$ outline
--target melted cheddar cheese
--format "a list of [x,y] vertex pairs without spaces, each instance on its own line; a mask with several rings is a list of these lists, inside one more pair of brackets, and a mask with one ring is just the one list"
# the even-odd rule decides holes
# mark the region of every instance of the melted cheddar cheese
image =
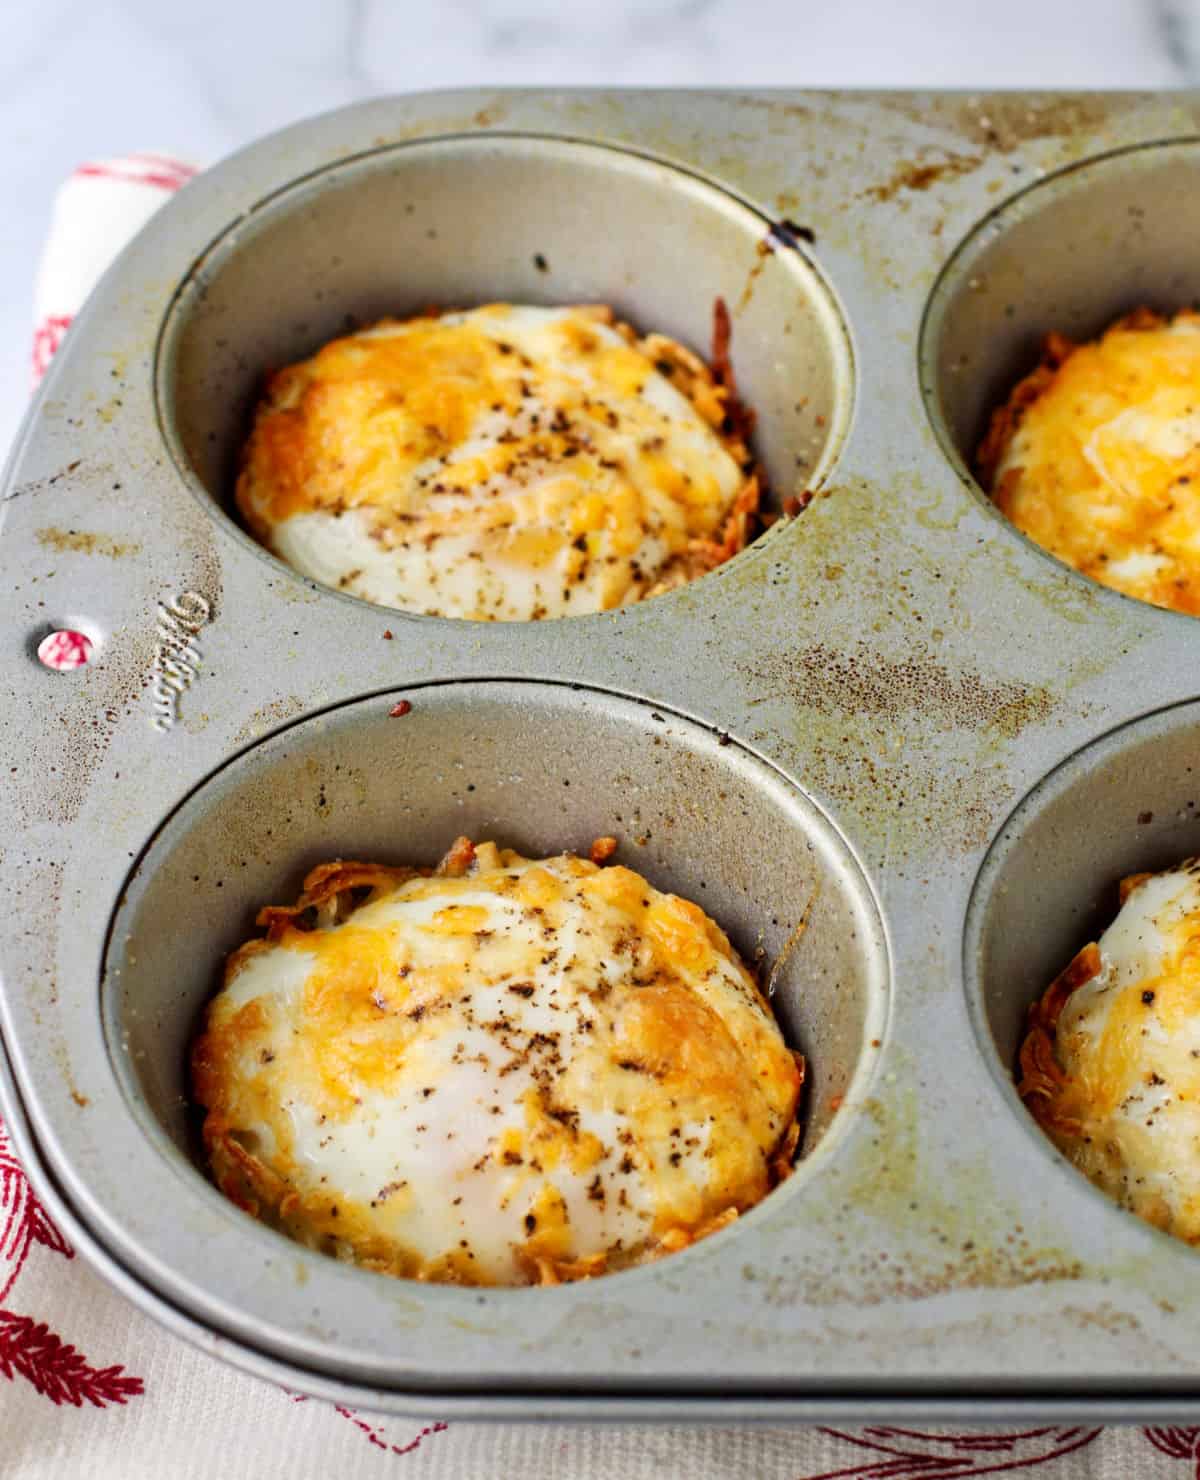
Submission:
[[1071,1161],[1116,1200],[1150,1222],[1192,1243],[1200,1243],[1200,922],[1200,860],[1190,859],[1172,871],[1125,880],[1121,912],[1097,943],[1084,948],[1032,1012],[1030,1032],[1022,1048],[1021,1093],[1034,1114]]
[[496,304],[482,308],[378,325],[326,345],[313,356],[272,375],[242,459],[237,506],[256,538],[304,575],[375,603],[431,615],[518,621],[601,611],[662,591],[701,574],[743,547],[760,496],[748,452],[732,429],[730,392],[696,356],[661,335],[638,340],[603,307],[545,308]]
[[334,863],[312,873],[297,907],[263,911],[268,936],[235,951],[193,1051],[194,1096],[205,1109],[204,1139],[218,1186],[244,1208],[308,1245],[388,1274],[460,1284],[522,1284],[595,1275],[683,1247],[758,1202],[786,1170],[796,1143],[801,1070],[751,976],[718,926],[694,903],[656,890],[635,872],[566,855],[537,861],[462,839],[435,874]]
[[1056,334],[1048,340],[1044,364],[1021,384],[997,414],[980,454],[981,474],[998,507],[1017,527],[1053,555],[1099,582],[1154,605],[1200,615],[1200,315],[1183,311],[1169,321],[1143,309],[1112,326],[1099,340],[1076,346]]

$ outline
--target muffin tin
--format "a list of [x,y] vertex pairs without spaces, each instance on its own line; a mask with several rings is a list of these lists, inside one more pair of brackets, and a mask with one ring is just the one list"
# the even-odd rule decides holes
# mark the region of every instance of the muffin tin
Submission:
[[[1117,878],[1200,850],[1200,627],[1096,586],[1031,546],[991,508],[967,470],[988,409],[1033,362],[1044,329],[1088,334],[1142,301],[1166,309],[1200,297],[1200,100],[1187,96],[466,92],[378,101],[292,127],[205,173],[146,227],[91,298],[31,408],[0,495],[3,670],[2,1110],[40,1195],[99,1271],[170,1328],[242,1366],[300,1389],[379,1409],[475,1417],[864,1419],[891,1416],[1158,1418],[1200,1411],[1199,1256],[1110,1204],[1065,1163],[1018,1103],[1010,1075],[1024,1007],[1113,910]],[[794,1176],[733,1226],[653,1266],[556,1289],[472,1290],[387,1281],[296,1247],[241,1215],[204,1180],[185,1103],[184,1047],[225,951],[247,934],[256,905],[290,896],[308,865],[338,854],[431,862],[459,831],[543,852],[619,835],[621,860],[705,905],[745,953],[775,963],[775,1007],[812,1066],[803,1157]],[[375,315],[490,300],[608,302],[632,322],[706,350],[717,295],[733,312],[733,359],[775,499],[812,490],[812,503],[704,580],[636,607],[555,622],[485,626],[376,609],[302,579],[259,548],[229,516],[230,470],[262,372]],[[68,673],[40,666],[38,644],[62,627],[87,633],[92,661]]]

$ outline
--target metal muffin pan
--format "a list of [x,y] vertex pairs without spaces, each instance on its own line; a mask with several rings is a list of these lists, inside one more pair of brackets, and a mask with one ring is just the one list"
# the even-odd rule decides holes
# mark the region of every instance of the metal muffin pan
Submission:
[[[1194,97],[471,92],[379,101],[298,126],[251,147],[186,188],[124,253],[71,332],[27,419],[1,495],[3,858],[9,924],[0,938],[4,1112],[41,1195],[100,1272],[173,1329],[261,1375],[368,1407],[459,1416],[804,1420],[892,1415],[1158,1417],[1200,1410],[1198,1256],[1107,1203],[1036,1134],[1007,1077],[1023,1008],[1102,917],[1119,874],[1200,850],[1195,623],[1099,588],[1036,550],[991,510],[965,466],[989,403],[1032,362],[1044,329],[1091,330],[1142,300],[1164,308],[1200,296],[1200,102]],[[388,1281],[309,1254],[239,1215],[196,1169],[183,1102],[183,1045],[224,950],[319,857],[340,853],[431,859],[460,828],[547,850],[616,831],[626,861],[704,903],[747,951],[779,956],[816,892],[811,920],[779,976],[783,1028],[813,1061],[805,1155],[795,1176],[733,1227],[654,1266],[560,1289],[475,1291]],[[704,350],[716,295],[733,310],[733,356],[776,498],[816,487],[819,497],[716,573],[665,597],[599,617],[496,626],[413,617],[364,605],[295,576],[251,542],[227,513],[231,461],[261,371],[376,313],[498,298],[599,301]],[[41,668],[36,643],[64,624],[93,637],[94,661],[71,674]]]
[[[100,996],[109,1052],[132,1114],[193,1190],[195,1116],[187,1113],[184,1073],[190,1040],[213,987],[213,965],[254,932],[254,918],[263,901],[295,898],[305,871],[333,856],[434,864],[456,835],[501,839],[532,857],[569,849],[585,855],[603,815],[625,840],[617,857],[704,906],[725,923],[746,958],[779,962],[772,998],[785,1032],[810,1058],[805,1152],[822,1142],[847,1094],[861,1093],[886,1012],[886,948],[874,898],[854,859],[825,818],[776,772],[711,731],[640,703],[576,686],[492,681],[423,686],[404,691],[413,707],[401,722],[377,696],[322,712],[241,753],[191,794],[139,859],[115,914]],[[390,1279],[363,1310],[361,1330],[351,1331],[353,1303],[339,1300],[348,1271],[253,1225],[262,1262],[292,1266],[275,1292],[254,1290],[261,1265],[245,1263],[250,1290],[225,1289],[222,1317],[249,1338],[269,1321],[285,1342],[295,1302],[293,1272],[303,1266],[306,1302],[340,1309],[346,1366],[371,1352],[370,1379],[387,1379],[377,1359],[379,1309],[397,1286]],[[202,1289],[218,1289],[239,1266],[247,1224],[213,1188],[201,1187],[215,1205],[213,1232],[174,1270],[180,1295],[185,1276]],[[144,1234],[147,1256],[175,1261],[176,1208],[168,1199]],[[156,1175],[150,1158],[131,1188],[112,1187],[114,1217],[144,1219],[139,1177]],[[819,1160],[807,1157],[780,1196],[746,1216],[754,1221],[800,1190]],[[458,1316],[475,1319],[475,1291],[458,1290]],[[332,1335],[309,1344],[308,1361],[327,1355]],[[788,943],[799,925],[812,949]]]

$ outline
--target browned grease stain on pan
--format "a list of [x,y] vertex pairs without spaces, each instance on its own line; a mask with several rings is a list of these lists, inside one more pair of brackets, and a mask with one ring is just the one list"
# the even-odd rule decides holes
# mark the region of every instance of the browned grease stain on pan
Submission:
[[261,737],[267,732],[302,713],[303,702],[297,696],[284,696],[257,707],[233,736],[232,745],[239,746]]
[[21,933],[26,944],[20,964],[13,963],[7,985],[15,995],[20,993],[26,1008],[56,1066],[73,1103],[83,1110],[91,1103],[76,1082],[65,1040],[61,1037],[57,1007],[60,993],[57,960],[64,907],[64,866],[59,862],[35,857],[24,867],[6,867],[10,913],[15,920],[36,922],[36,928],[26,928]]
[[1027,143],[1096,133],[1121,113],[1145,101],[1137,95],[1114,96],[1074,95],[1040,98],[1036,96],[959,96],[944,95],[927,97],[889,96],[882,100],[888,108],[919,124],[950,129],[976,148],[1008,154]]
[[[106,474],[111,471],[111,464],[89,461],[85,464],[81,457],[65,465],[53,474],[23,482],[14,486],[0,498],[0,504],[5,504],[46,492],[65,482],[84,484],[90,478]],[[49,420],[47,413],[43,408],[43,417]]]
[[917,653],[900,659],[889,659],[862,642],[852,651],[839,651],[819,641],[797,649],[756,659],[744,668],[762,697],[786,697],[792,704],[826,714],[836,711],[891,720],[915,710],[925,725],[944,730],[994,731],[1007,738],[1016,738],[1028,725],[1048,720],[1055,704],[1049,689],[1012,680],[989,680],[974,672],[955,672],[928,654]]
[[768,258],[775,250],[769,236],[761,239],[756,245],[755,261],[748,271],[745,282],[733,310],[735,315],[742,313],[749,304],[757,281],[762,272]]
[[[123,631],[113,634],[100,650],[100,656],[78,674],[55,676],[56,690],[47,700],[48,720],[37,749],[39,773],[37,784],[25,786],[18,804],[30,822],[43,819],[62,824],[74,821],[82,807],[92,778],[105,757],[117,727],[141,705],[149,681],[154,648],[153,630],[148,623],[146,632]],[[122,779],[118,775],[113,782],[118,787]]]
[[[818,737],[805,734],[798,769],[807,781],[817,784],[825,795],[849,808],[859,808],[865,798],[877,799],[881,809],[860,820],[881,858],[890,858],[900,874],[908,872],[896,862],[897,855],[910,852],[915,847],[936,846],[944,856],[966,853],[987,843],[1000,817],[1009,809],[1017,794],[1001,761],[984,759],[973,753],[964,759],[944,759],[937,765],[907,762],[903,756],[880,755],[881,746],[865,743],[861,736],[829,734]],[[756,731],[750,738],[757,743],[765,743],[769,737]]]
[[[757,661],[752,675],[758,703],[777,698],[801,710],[791,726],[798,770],[828,796],[858,811],[883,858],[923,851],[933,845],[944,854],[966,852],[985,843],[1015,795],[1003,754],[1008,743],[1030,725],[1050,720],[1055,702],[1047,689],[1004,680],[985,680],[973,673],[958,674],[926,655],[890,661],[865,646],[847,655],[814,642],[793,653],[773,654]],[[946,735],[951,742],[934,752],[922,741],[932,730]]]
[[[762,653],[733,661],[751,714],[762,719],[747,735],[828,798],[850,809],[875,858],[915,860],[935,847],[944,857],[983,845],[1014,797],[1010,756],[1027,729],[1055,722],[1070,692],[1043,674],[1028,678],[980,671],[972,657],[970,611],[963,603],[971,587],[986,578],[1038,598],[1051,609],[1066,604],[1069,619],[1095,603],[1076,592],[1042,591],[1026,570],[992,565],[992,550],[938,537],[915,547],[899,538],[901,524],[929,494],[901,478],[892,487],[845,483],[828,490],[797,520],[710,580],[754,605],[753,622],[763,631]],[[948,490],[941,522],[950,533],[972,506],[965,491]],[[879,617],[868,634],[844,595],[854,590]]]
[[969,155],[950,152],[937,159],[929,159],[924,153],[920,159],[901,162],[885,182],[862,191],[862,197],[881,203],[889,201],[902,191],[921,192],[944,180],[953,179],[973,171],[983,163],[983,156],[976,154]]
[[1016,1224],[996,1242],[980,1244],[969,1238],[955,1242],[945,1235],[934,1234],[945,1243],[942,1256],[908,1254],[888,1260],[863,1258],[854,1253],[849,1238],[833,1237],[839,1258],[836,1272],[780,1267],[767,1271],[743,1270],[744,1277],[765,1287],[767,1302],[774,1307],[794,1305],[817,1306],[846,1305],[869,1307],[901,1301],[925,1300],[963,1290],[986,1289],[1011,1289],[1085,1279],[1084,1266],[1059,1249],[1037,1247]]
[[[943,482],[901,473],[887,479],[851,478],[826,485],[804,513],[814,546],[821,544],[822,568],[841,562],[859,591],[862,605],[904,620],[930,620],[929,596],[939,593],[955,608],[953,626],[970,619],[963,597],[982,580],[1036,600],[1051,617],[1078,627],[1104,618],[1097,599],[1101,589],[1077,574],[1063,580],[1067,568],[1040,555],[1035,571],[1025,553],[1026,541],[997,513],[979,489],[948,478]],[[987,507],[1002,537],[964,545],[961,528],[982,506]],[[912,541],[912,520],[937,538]],[[742,555],[721,570],[738,566]],[[958,533],[958,541],[939,538]]]
[[39,544],[61,553],[77,553],[103,556],[113,560],[139,553],[142,547],[138,542],[118,541],[107,535],[51,526],[35,530],[35,538]]
[[[98,658],[77,674],[55,675],[47,700],[48,723],[43,726],[38,751],[42,785],[23,788],[22,808],[28,819],[70,823],[79,815],[91,784],[106,755],[118,726],[141,713],[148,725],[152,716],[149,692],[157,643],[155,606],[149,605],[141,623],[114,631],[102,645]],[[201,593],[212,606],[214,618],[219,617],[222,586],[220,563],[213,541],[212,523],[191,499],[176,503],[178,558],[174,572],[166,574],[158,599],[172,600],[179,591],[192,590]],[[116,775],[111,779],[114,786],[134,785],[134,778]]]
[[[870,1098],[861,1110],[873,1122],[871,1134],[852,1151],[844,1182],[828,1185],[818,1217],[828,1224],[836,1268],[831,1271],[781,1263],[768,1270],[743,1270],[745,1277],[764,1286],[771,1305],[875,1305],[899,1301],[923,1300],[961,1290],[1016,1288],[1084,1279],[1084,1266],[1023,1220],[1020,1212],[995,1185],[988,1163],[967,1162],[948,1180],[944,1166],[927,1165],[922,1153],[921,1100],[914,1086],[885,1099]],[[865,1215],[897,1226],[894,1250],[868,1256],[859,1254],[854,1225]],[[919,1255],[905,1247],[915,1240],[922,1246]]]
[[55,963],[63,898],[64,865],[60,862],[35,855],[19,865],[15,857],[5,856],[3,860],[10,918],[23,924],[19,934],[26,943],[22,953],[28,960],[22,967],[14,969],[10,984],[14,990],[24,989],[25,998],[35,1022],[42,1026],[41,1007],[54,1008],[58,1001],[58,984]]

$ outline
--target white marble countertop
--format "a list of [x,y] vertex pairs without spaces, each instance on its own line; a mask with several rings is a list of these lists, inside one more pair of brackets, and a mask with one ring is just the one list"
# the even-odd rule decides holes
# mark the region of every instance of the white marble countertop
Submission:
[[1200,11],[1200,0],[1010,0],[1001,6],[946,0],[426,0],[206,0],[186,5],[177,0],[0,0],[0,176],[6,208],[0,239],[0,270],[7,288],[0,303],[0,449],[7,448],[23,408],[29,384],[30,301],[34,271],[56,186],[81,160],[143,149],[162,149],[205,163],[298,117],[378,93],[475,84],[1098,88],[1180,86],[1188,79],[1162,22],[1165,10]]

